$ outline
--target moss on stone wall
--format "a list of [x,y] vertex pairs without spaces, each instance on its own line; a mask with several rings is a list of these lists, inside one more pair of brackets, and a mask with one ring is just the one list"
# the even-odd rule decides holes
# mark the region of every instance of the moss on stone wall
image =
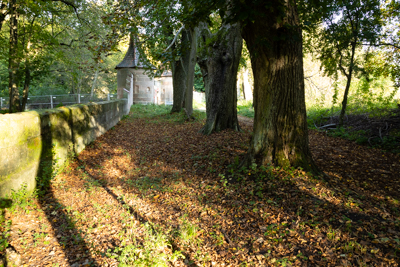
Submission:
[[0,115],[0,197],[4,197],[11,192],[11,189],[17,190],[25,182],[28,186],[28,191],[34,190],[36,183],[35,177],[44,174],[43,166],[49,166],[55,171],[63,166],[71,153],[77,154],[82,151],[84,147],[113,126],[125,115],[129,112],[126,105],[126,99],[100,103],[91,103],[87,105],[78,105],[48,110],[43,110],[4,115]]

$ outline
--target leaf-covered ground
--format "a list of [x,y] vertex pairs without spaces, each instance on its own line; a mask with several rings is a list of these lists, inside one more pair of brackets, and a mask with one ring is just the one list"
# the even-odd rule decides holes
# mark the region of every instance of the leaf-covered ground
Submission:
[[4,227],[10,244],[9,249],[21,255],[20,266],[326,266],[399,266],[400,254],[400,156],[365,147],[345,140],[329,137],[322,133],[310,131],[310,145],[315,161],[330,178],[315,178],[299,170],[254,166],[249,169],[238,170],[237,166],[247,149],[252,128],[250,119],[242,119],[242,132],[226,131],[208,136],[198,134],[203,122],[181,122],[182,115],[168,115],[146,118],[133,114],[91,144],[61,173],[54,178],[47,194],[7,210]]

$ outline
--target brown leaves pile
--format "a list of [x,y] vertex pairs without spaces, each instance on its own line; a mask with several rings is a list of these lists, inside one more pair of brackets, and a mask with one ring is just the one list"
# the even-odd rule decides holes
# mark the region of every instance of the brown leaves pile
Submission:
[[[120,263],[130,245],[138,249],[132,257],[145,257],[146,232],[151,224],[152,232],[165,234],[169,245],[160,247],[151,255],[181,253],[183,257],[165,262],[166,266],[238,266],[244,263],[255,266],[398,266],[400,250],[400,217],[399,190],[400,156],[359,146],[347,141],[328,137],[324,133],[310,132],[310,144],[316,163],[330,178],[314,178],[300,170],[267,167],[239,170],[236,166],[246,151],[252,127],[245,123],[243,132],[226,131],[208,136],[200,135],[201,122],[179,124],[168,115],[149,119],[126,119],[90,145],[54,180],[48,193],[26,208],[6,213],[7,218],[12,220],[10,243],[22,257],[24,266],[115,266]],[[193,234],[187,240],[182,233],[189,226],[193,226]]]

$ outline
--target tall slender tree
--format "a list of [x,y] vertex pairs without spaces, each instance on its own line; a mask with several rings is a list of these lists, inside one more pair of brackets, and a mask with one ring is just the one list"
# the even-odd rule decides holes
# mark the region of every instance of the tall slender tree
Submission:
[[324,23],[317,31],[317,36],[313,39],[317,40],[318,46],[318,52],[324,71],[329,75],[336,75],[338,69],[346,79],[346,84],[343,97],[341,112],[339,118],[339,126],[343,126],[343,121],[347,106],[349,92],[352,80],[355,74],[364,72],[362,69],[363,61],[360,57],[357,61],[356,54],[357,50],[364,46],[372,46],[379,43],[381,35],[382,21],[380,5],[380,1],[372,0],[365,1],[365,0],[342,0],[334,2],[324,15],[322,19]]
[[9,108],[10,112],[16,112],[20,111],[20,102],[18,87],[18,79],[17,74],[19,66],[19,62],[20,58],[18,48],[18,22],[19,12],[17,0],[11,0],[9,4],[10,24],[9,50],[8,58],[9,60],[8,68],[9,74],[9,98],[10,96]]

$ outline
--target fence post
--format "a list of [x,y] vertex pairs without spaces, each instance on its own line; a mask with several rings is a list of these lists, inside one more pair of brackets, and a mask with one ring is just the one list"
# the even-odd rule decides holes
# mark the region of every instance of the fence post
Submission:
[[53,99],[52,95],[50,95],[50,99],[51,109],[53,109]]
[[107,97],[107,101],[110,101],[110,94],[108,92]]
[[80,94],[78,94],[78,104],[80,104],[81,103]]

